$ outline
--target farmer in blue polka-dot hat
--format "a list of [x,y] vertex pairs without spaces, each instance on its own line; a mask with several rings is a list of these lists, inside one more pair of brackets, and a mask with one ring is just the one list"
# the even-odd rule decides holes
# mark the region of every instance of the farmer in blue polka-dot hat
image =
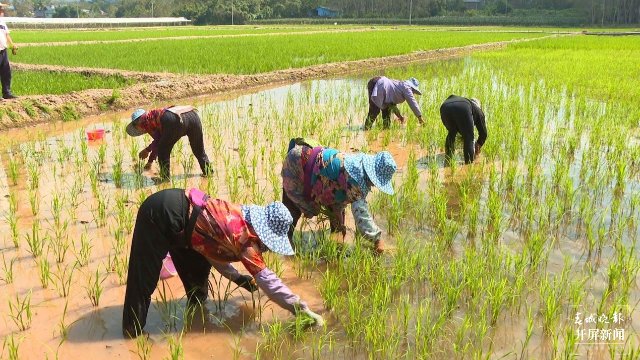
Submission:
[[310,218],[322,213],[328,216],[332,232],[346,235],[345,218],[345,207],[350,204],[358,232],[365,238],[373,242],[376,253],[383,253],[384,247],[380,230],[373,220],[365,198],[373,186],[388,194],[393,194],[392,177],[396,170],[396,164],[390,152],[383,151],[373,155],[361,153],[345,154],[334,149],[311,144],[306,139],[292,139],[282,168],[283,186],[283,202],[293,216],[293,222],[288,234],[290,242],[292,240],[294,229],[301,215]]
[[[156,287],[164,257],[168,251],[187,293],[188,303],[192,305],[204,302],[207,298],[209,273],[212,266],[225,277],[240,287],[252,292],[260,288],[273,302],[295,314],[305,313],[315,321],[315,325],[321,326],[324,322],[323,318],[309,309],[307,305],[284,284],[274,272],[267,268],[261,253],[269,250],[284,255],[293,255],[294,251],[286,236],[292,222],[291,214],[281,202],[274,202],[266,206],[232,204],[223,200],[211,198],[199,190],[167,189],[151,195],[143,202],[138,212],[132,242],[122,322],[124,336],[134,337],[140,335],[145,325],[151,296]],[[230,262],[241,262],[250,275],[240,274]]]

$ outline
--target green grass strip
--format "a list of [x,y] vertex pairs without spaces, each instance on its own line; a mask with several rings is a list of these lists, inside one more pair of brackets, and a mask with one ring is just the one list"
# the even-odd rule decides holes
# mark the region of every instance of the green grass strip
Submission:
[[222,73],[249,74],[328,63],[405,54],[415,51],[436,49],[522,38],[543,36],[540,34],[455,32],[399,31],[388,30],[371,32],[284,35],[275,37],[195,39],[112,44],[108,46],[98,45],[76,45],[60,47],[37,47],[23,48],[14,60],[27,63],[121,69],[143,71],[206,74]]
[[109,76],[85,75],[74,73],[53,72],[41,71],[14,71],[12,79],[12,92],[18,96],[25,95],[62,94],[89,89],[108,89],[121,88],[135,82],[117,75]]

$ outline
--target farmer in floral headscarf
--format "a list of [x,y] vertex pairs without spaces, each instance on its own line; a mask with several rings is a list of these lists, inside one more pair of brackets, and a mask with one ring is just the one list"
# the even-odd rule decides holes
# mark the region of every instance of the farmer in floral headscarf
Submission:
[[150,110],[138,109],[131,114],[131,121],[126,128],[127,133],[132,137],[148,134],[153,137],[153,142],[139,153],[139,159],[148,159],[145,169],[149,170],[154,160],[159,157],[160,173],[160,179],[167,180],[170,176],[170,154],[175,143],[183,136],[187,136],[193,153],[197,160],[204,175],[208,175],[212,171],[210,163],[204,148],[202,126],[200,118],[192,106],[172,106],[170,107]]
[[389,152],[383,151],[373,155],[360,153],[352,154],[345,154],[334,149],[320,146],[312,147],[302,139],[292,139],[282,168],[283,186],[283,202],[293,216],[293,222],[288,233],[289,240],[292,240],[294,229],[301,215],[310,218],[322,213],[329,217],[332,232],[346,235],[345,216],[346,206],[350,203],[357,229],[362,236],[373,242],[376,252],[381,253],[385,249],[381,237],[381,231],[374,221],[369,211],[366,196],[374,185],[386,194],[394,194],[391,179],[396,170],[396,163]]
[[[226,278],[248,291],[254,291],[260,288],[273,302],[295,314],[306,313],[319,325],[323,325],[323,318],[309,309],[306,304],[285,285],[276,274],[266,267],[262,253],[269,250],[284,255],[294,255],[293,250],[286,235],[293,219],[282,202],[274,202],[266,206],[232,204],[223,200],[211,198],[199,190],[166,189],[149,196],[143,203],[138,212],[132,240],[122,325],[124,336],[135,337],[140,335],[145,325],[151,296],[156,287],[163,260],[168,251],[186,291],[189,304],[203,303],[207,298],[209,273],[212,266]],[[230,262],[241,262],[250,275],[241,275]]]

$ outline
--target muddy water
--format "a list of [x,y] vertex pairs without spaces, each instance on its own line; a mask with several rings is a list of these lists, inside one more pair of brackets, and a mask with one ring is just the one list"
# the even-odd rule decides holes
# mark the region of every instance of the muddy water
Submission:
[[[78,358],[89,353],[96,358],[137,358],[141,352],[136,343],[122,338],[120,328],[124,288],[114,267],[113,258],[127,258],[131,234],[126,234],[124,250],[118,250],[114,233],[119,226],[117,198],[126,198],[124,213],[134,217],[141,198],[158,190],[169,187],[200,187],[219,197],[239,202],[267,203],[279,190],[280,163],[290,136],[296,136],[293,129],[303,127],[324,143],[342,149],[389,150],[399,166],[399,178],[404,176],[411,152],[417,160],[421,185],[429,182],[429,166],[435,160],[438,176],[447,195],[448,216],[454,218],[460,214],[458,187],[472,167],[461,167],[454,172],[442,166],[443,129],[437,127],[416,145],[406,139],[402,127],[380,133],[374,131],[366,136],[358,129],[367,107],[363,99],[365,80],[345,80],[335,79],[288,85],[249,94],[228,94],[228,98],[192,99],[203,119],[206,149],[217,171],[212,178],[201,178],[186,140],[177,144],[172,154],[172,183],[156,185],[157,165],[136,177],[135,154],[150,142],[149,137],[129,138],[123,132],[129,112],[91,118],[75,123],[62,123],[9,132],[2,135],[20,164],[18,184],[12,186],[8,171],[8,156],[2,152],[0,213],[6,217],[10,212],[7,196],[12,193],[18,200],[19,249],[13,247],[8,220],[0,223],[1,252],[8,263],[15,258],[13,284],[0,283],[0,337],[12,336],[19,344],[20,358]],[[207,304],[205,319],[196,319],[182,340],[184,358],[253,358],[261,336],[259,323],[268,324],[278,319],[288,321],[293,317],[271,303],[261,310],[253,308],[250,294],[238,289],[222,302],[217,291]],[[161,283],[154,296],[146,327],[152,344],[150,358],[166,358],[170,352],[170,338],[178,336],[184,325],[184,291],[178,279],[173,278]],[[41,285],[39,267],[30,253],[27,241],[35,217],[39,220],[41,233],[55,233],[53,202],[56,195],[65,199],[61,218],[69,223],[66,233],[72,243],[59,269],[52,249],[47,252],[53,275],[46,289]],[[298,276],[295,263],[291,259],[277,258],[282,262],[283,280],[314,309],[325,315],[336,344],[334,351],[326,351],[326,358],[366,358],[367,354],[353,349],[331,313],[324,311],[318,289],[322,274],[318,272]],[[492,331],[490,344],[495,356],[513,354],[525,338],[526,320],[521,316],[502,318]],[[577,263],[575,272],[583,271],[587,261],[583,244],[569,235],[561,239],[549,258],[548,273],[560,273],[567,255]],[[89,265],[74,269],[68,297],[60,296],[59,276],[74,263],[83,235],[92,245]],[[20,332],[10,316],[9,303],[25,298],[30,291],[33,319],[28,330]],[[606,285],[606,271],[612,249],[604,249],[597,277],[587,284],[589,296],[586,303],[593,303],[593,312]],[[533,359],[550,357],[549,339],[536,330],[527,352]],[[97,270],[106,279],[99,306],[93,307],[85,289]],[[502,237],[502,246],[513,252],[522,251],[524,241],[517,232],[508,229]],[[39,212],[34,218],[31,207],[31,180],[36,172],[40,177],[38,190]],[[87,142],[84,131],[102,127],[108,131],[104,140]],[[98,196],[92,190],[92,168],[103,150],[104,160],[97,173]],[[122,159],[122,185],[114,185],[114,163],[119,155]],[[606,356],[606,348],[580,347],[580,355]],[[99,198],[107,204],[105,225],[99,225]],[[494,163],[486,159],[474,170],[486,174]],[[454,253],[461,253],[466,241],[460,235],[454,245]],[[76,209],[70,205],[74,186],[80,186]],[[69,328],[67,338],[61,343],[60,322]],[[423,101],[431,105],[437,103],[438,95],[425,95]],[[290,357],[312,358],[310,352],[291,352]],[[0,262],[0,277],[5,277],[7,266]],[[161,300],[162,283],[166,290],[168,302]],[[629,301],[633,303],[638,299],[637,289]],[[321,119],[324,125],[313,127],[316,119]],[[349,228],[353,230],[353,223],[347,211]],[[637,324],[639,319],[635,311],[632,323]],[[35,163],[39,166],[30,171],[28,167]],[[429,241],[430,235],[418,235]],[[297,350],[307,346],[298,343]],[[394,239],[388,239],[391,248]]]
[[[205,138],[210,139],[218,131],[223,142],[217,149],[207,142],[207,151],[218,170],[212,179],[200,178],[196,163],[185,168],[180,160],[192,156],[187,141],[181,141],[172,152],[172,184],[155,185],[153,179],[157,174],[157,166],[136,179],[134,154],[149,142],[148,138],[128,138],[123,131],[129,112],[89,118],[76,123],[58,123],[2,133],[9,150],[19,162],[19,176],[14,186],[8,174],[9,156],[3,152],[2,160],[0,213],[9,214],[9,193],[17,199],[18,248],[14,248],[8,221],[0,223],[2,255],[8,265],[0,264],[5,279],[6,269],[13,269],[13,283],[0,285],[0,337],[14,340],[18,344],[18,355],[23,359],[60,358],[80,358],[89,353],[96,359],[117,358],[137,358],[141,352],[135,342],[122,338],[120,324],[125,286],[114,269],[113,258],[127,258],[131,234],[126,234],[124,250],[116,250],[115,231],[119,226],[115,209],[118,196],[125,197],[124,212],[134,217],[141,198],[160,189],[172,186],[207,188],[208,183],[215,183],[217,196],[229,197],[222,157],[226,155],[232,165],[237,159],[237,134],[255,127],[252,123],[255,113],[266,114],[269,109],[281,109],[299,93],[318,96],[318,106],[325,106],[336,94],[330,90],[352,81],[330,80],[280,87],[248,95],[228,94],[226,99],[194,99],[205,124]],[[258,320],[266,325],[274,319],[292,320],[287,312],[270,303],[254,308],[249,293],[237,289],[223,302],[224,292],[208,303],[205,316],[197,316],[182,342],[185,358],[253,358],[260,335]],[[184,326],[184,291],[178,278],[162,282],[154,295],[146,327],[152,344],[150,358],[165,358],[170,353],[168,337],[176,337]],[[41,283],[39,265],[31,253],[26,237],[31,236],[34,222],[39,224],[39,236],[51,245],[56,230],[53,206],[54,197],[62,199],[61,222],[67,224],[63,237],[70,246],[60,264],[52,248],[43,246],[52,274],[45,289]],[[322,302],[316,287],[319,273],[302,279],[297,276],[290,261],[279,257],[285,282],[314,309],[323,315]],[[28,296],[33,319],[24,321],[28,329],[23,331],[13,322],[9,304],[16,304]],[[91,169],[102,153],[104,161],[99,167],[96,184],[100,198],[107,204],[105,224],[99,225],[99,200],[92,190]],[[99,306],[92,306],[86,290],[96,270],[104,280]],[[259,163],[254,170],[259,174],[256,178],[261,187],[266,185],[265,167],[273,167],[278,174],[281,158],[279,154]],[[91,245],[90,264],[73,268],[84,235]],[[87,142],[85,131],[100,127],[106,130],[105,139]],[[122,185],[115,187],[113,165],[117,157],[122,159]],[[213,125],[213,112],[229,115],[222,127]],[[65,270],[72,274],[66,297],[61,295]],[[36,216],[32,214],[31,198],[37,198],[38,208]],[[276,134],[272,139],[285,145],[286,139]],[[248,198],[250,193],[241,190],[238,200]],[[167,290],[166,301],[160,296],[163,283]],[[72,207],[72,193],[76,193],[76,205]],[[61,334],[63,326],[68,333],[64,340]],[[36,189],[32,184],[34,176],[38,177]],[[263,201],[271,201],[273,197],[267,194]],[[258,150],[249,148],[249,155]]]

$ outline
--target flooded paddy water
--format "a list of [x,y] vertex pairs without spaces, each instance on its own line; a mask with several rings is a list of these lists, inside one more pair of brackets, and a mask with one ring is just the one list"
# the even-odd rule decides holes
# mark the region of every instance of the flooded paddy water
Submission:
[[[146,172],[136,154],[151,141],[149,137],[130,138],[125,133],[129,112],[5,132],[3,136],[0,205],[0,337],[4,339],[3,358],[18,354],[20,359],[75,358],[90,354],[94,358],[324,358],[546,358],[563,357],[618,358],[638,349],[638,263],[636,246],[640,201],[637,162],[629,161],[638,151],[594,125],[625,110],[583,98],[564,89],[548,88],[543,81],[524,84],[483,62],[467,59],[386,71],[393,78],[416,76],[422,81],[424,95],[418,99],[428,123],[421,129],[413,117],[405,127],[395,123],[390,130],[375,129],[365,134],[360,128],[367,110],[365,87],[367,77],[319,80],[267,89],[249,94],[231,94],[225,99],[192,99],[203,121],[206,150],[216,170],[212,177],[202,178],[185,138],[172,150],[172,177],[169,183],[157,184],[157,165]],[[184,314],[186,300],[180,281],[175,277],[159,283],[148,317],[149,340],[125,340],[121,334],[121,318],[131,234],[138,205],[152,192],[169,187],[198,187],[210,194],[235,202],[263,204],[281,197],[280,169],[290,137],[313,137],[322,143],[346,151],[391,151],[399,167],[394,181],[397,194],[391,197],[374,191],[369,200],[390,251],[375,258],[355,235],[353,221],[349,218],[348,251],[339,250],[320,229],[329,228],[320,220],[303,221],[298,238],[301,251],[293,257],[268,256],[268,266],[328,322],[327,328],[302,330],[293,317],[267,300],[229,286],[214,270],[207,309],[201,314]],[[451,92],[481,98],[488,118],[489,139],[478,162],[471,166],[443,167],[444,128],[440,122],[438,107]],[[99,127],[107,131],[103,140],[87,141],[86,131]],[[588,339],[592,329],[609,338]],[[594,313],[596,322],[584,322]]]

